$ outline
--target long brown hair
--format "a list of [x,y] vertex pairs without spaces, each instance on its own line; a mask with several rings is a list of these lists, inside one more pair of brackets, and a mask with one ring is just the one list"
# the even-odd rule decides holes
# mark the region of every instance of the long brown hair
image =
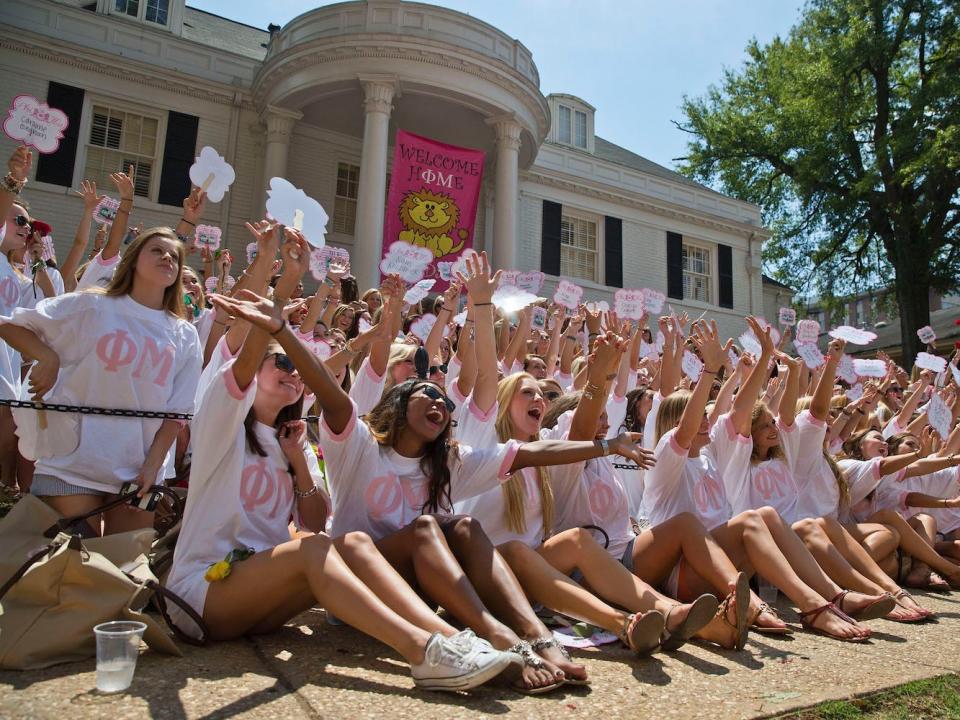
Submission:
[[[752,440],[752,448],[750,460],[751,464],[756,464],[768,460],[776,459],[785,460],[785,455],[781,445],[774,446],[768,449],[766,457],[760,459],[756,442]],[[760,421],[765,411],[772,413],[766,403],[761,400],[757,400],[751,414],[751,436],[758,428]]]
[[[426,385],[436,387],[443,393],[443,388],[429,381],[417,379],[409,379],[389,389],[374,408],[365,417],[365,422],[374,437],[381,446],[395,447],[401,433],[407,432],[407,408],[410,397],[416,390]],[[433,442],[428,443],[420,460],[420,469],[428,479],[429,485],[428,497],[422,508],[423,513],[450,512],[453,508],[450,492],[450,471],[448,463],[448,455],[451,450],[456,454],[458,445],[451,438],[450,422]]]
[[175,281],[163,291],[163,308],[178,318],[185,318],[185,311],[183,297],[182,272],[185,261],[185,253],[182,242],[170,228],[162,227],[155,227],[143,231],[133,242],[127,250],[117,267],[110,282],[103,291],[105,295],[113,297],[128,296],[133,288],[136,266],[140,255],[148,241],[157,236],[174,241],[178,250],[178,271]]
[[[246,443],[251,452],[265,458],[268,454],[263,448],[257,437],[254,429],[256,418],[253,406],[251,406],[244,420],[244,430]],[[295,402],[282,408],[278,414],[273,424],[274,429],[278,429],[285,423],[301,419],[303,407],[303,392]],[[283,353],[282,347],[277,342],[271,342],[266,349],[264,356],[264,360],[278,353]]]
[[[510,405],[515,395],[519,392],[524,380],[529,380],[535,384],[538,382],[530,373],[520,372],[504,378],[498,385],[497,396],[498,407],[495,425],[500,442],[506,442],[514,438],[514,428],[510,416]],[[505,515],[508,527],[514,532],[526,533],[525,505],[524,501],[525,487],[520,473],[516,473],[501,485],[505,504]],[[543,523],[543,541],[551,535],[554,517],[554,498],[549,473],[545,467],[537,467],[540,491]],[[527,438],[516,438],[526,441],[538,440],[538,436],[534,435]]]

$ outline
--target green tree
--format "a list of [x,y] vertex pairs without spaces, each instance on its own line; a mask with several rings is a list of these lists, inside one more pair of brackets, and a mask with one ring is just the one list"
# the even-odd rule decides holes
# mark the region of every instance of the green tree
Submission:
[[764,221],[775,233],[765,249],[765,263],[776,278],[826,297],[893,283],[901,318],[904,358],[909,364],[921,347],[915,330],[929,323],[929,290],[951,291],[960,284],[960,7],[955,0],[811,0],[787,38],[776,38],[766,46],[751,41],[743,67],[725,71],[722,82],[697,99],[684,98],[681,128],[693,134],[682,170],[692,177],[717,186],[726,193],[763,206]]

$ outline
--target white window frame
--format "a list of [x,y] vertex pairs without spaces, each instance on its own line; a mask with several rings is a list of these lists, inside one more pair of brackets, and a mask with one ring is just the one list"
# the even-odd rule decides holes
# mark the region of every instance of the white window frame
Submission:
[[[572,280],[595,284],[601,286],[605,285],[605,250],[603,234],[603,224],[600,217],[562,204],[561,211],[561,266],[560,277],[567,277]],[[564,218],[577,221],[592,223],[595,228],[595,279],[590,279],[581,277],[563,272],[563,258],[562,226]]]
[[[158,121],[154,163],[147,197],[134,195],[139,205],[144,201],[158,204],[156,208],[165,207],[157,203],[157,198],[165,151],[166,128],[168,113],[162,112],[119,98],[85,93],[84,104],[75,167],[74,187],[78,186],[85,177],[94,106],[103,105],[113,109],[154,119]],[[98,188],[98,192],[115,193],[115,187]]]
[[[588,120],[587,113],[581,110],[573,109],[573,126],[572,143],[576,148],[587,150],[588,126]],[[579,121],[582,117],[583,141],[581,145],[579,135],[580,125]]]
[[[557,135],[559,143],[571,145],[574,131],[574,108],[564,104],[558,104],[558,126]],[[567,122],[566,129],[566,137],[564,137],[564,118]]]
[[686,294],[686,283],[684,282],[684,300],[712,305],[716,305],[717,281],[717,258],[716,247],[709,244],[690,240],[685,235],[681,241],[681,250],[692,248],[706,253],[709,266],[707,273],[700,273],[683,268],[683,279],[689,273],[694,276],[707,278],[709,282],[708,297],[704,300]]
[[[345,160],[337,160],[335,168],[334,189],[334,209],[332,229],[335,233],[351,236],[355,236],[356,230],[356,216],[359,197],[359,180],[360,166],[351,161]],[[339,170],[341,165],[356,169],[357,177],[357,192],[356,197],[351,198],[338,193],[339,176]],[[353,203],[353,219],[352,223],[354,229],[352,233],[345,230],[337,230],[337,210],[338,200],[343,200]]]
[[138,0],[138,11],[136,17],[116,8],[116,0],[105,0],[109,14],[125,18],[131,21],[136,21],[154,27],[170,29],[173,23],[174,7],[177,0],[167,0],[167,22],[163,24],[153,21],[147,20],[146,15],[148,0]]

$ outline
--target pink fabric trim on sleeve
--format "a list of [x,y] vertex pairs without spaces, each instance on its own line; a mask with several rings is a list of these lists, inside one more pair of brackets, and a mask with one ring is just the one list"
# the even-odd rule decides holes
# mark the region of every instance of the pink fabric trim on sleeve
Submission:
[[354,431],[357,421],[357,414],[356,405],[351,401],[352,410],[350,419],[342,432],[338,434],[333,432],[328,425],[325,413],[321,414],[321,422],[325,431],[333,442],[342,442]]
[[733,425],[732,420],[729,414],[721,416],[720,422],[722,422],[726,431],[728,439],[731,441],[735,441],[741,443],[751,443],[752,439],[741,435],[737,433]]
[[809,410],[804,410],[802,414],[810,424],[819,427],[823,427],[826,425],[825,421],[817,419],[811,414]]
[[512,440],[508,442],[508,449],[498,473],[498,479],[502,482],[508,479],[511,475],[511,469],[521,444],[518,442]]
[[626,402],[626,395],[621,396],[616,394],[616,389],[608,402],[612,402],[614,403],[621,404]]
[[458,382],[453,382],[448,389],[447,393],[455,402],[459,406],[465,403],[467,399],[460,391]]
[[776,426],[780,432],[791,434],[795,431],[797,427],[796,422],[789,425],[783,424],[779,417],[778,417],[776,421]]
[[371,380],[375,383],[381,382],[385,378],[386,371],[381,375],[377,375],[377,374],[372,367],[369,358],[365,358],[363,365],[365,366],[365,370],[368,377]]
[[[880,470],[881,463],[883,458],[877,457],[872,461],[871,474],[874,481],[879,481],[881,477]],[[895,480],[899,478],[903,473],[905,469],[903,469],[897,473],[894,478]]]
[[677,456],[685,456],[689,454],[689,450],[685,449],[679,445],[675,438],[675,433],[670,433],[669,444],[670,448]]
[[237,400],[242,400],[256,385],[256,378],[254,378],[246,388],[242,389],[239,386],[234,373],[234,365],[230,364],[222,374],[227,390],[231,397]]
[[498,407],[496,401],[494,404],[486,413],[482,412],[476,404],[471,393],[468,409],[473,416],[482,422],[487,422],[496,412]]
[[112,267],[118,264],[120,260],[119,252],[115,257],[108,260],[104,260],[101,253],[98,252],[95,258],[97,264],[103,267]]
[[226,361],[236,358],[239,353],[232,353],[229,348],[229,344],[226,339],[226,334],[224,334],[217,343],[220,348],[220,353],[223,360]]

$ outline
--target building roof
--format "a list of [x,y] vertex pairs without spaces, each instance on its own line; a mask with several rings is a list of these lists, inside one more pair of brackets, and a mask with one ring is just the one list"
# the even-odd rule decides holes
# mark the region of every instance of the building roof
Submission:
[[792,293],[795,292],[793,288],[765,274],[762,274],[762,283],[766,285],[771,285],[787,290]]
[[642,172],[680,183],[726,197],[709,187],[654,162],[627,149],[617,145],[598,136],[595,136],[594,156],[599,159],[621,165]]
[[[848,344],[847,352],[853,355],[868,355],[872,357],[878,350],[884,350],[896,360],[900,359],[901,349],[901,323],[899,318],[892,320],[886,327],[873,329],[878,338],[864,347],[851,348]],[[960,313],[954,306],[936,311],[930,313],[930,325],[938,337],[936,343],[938,352],[948,353],[952,351],[954,342],[960,339],[960,327],[955,323],[960,317]]]
[[188,40],[253,59],[261,61],[266,57],[265,45],[269,40],[269,32],[195,8],[186,6],[183,18],[183,37]]

